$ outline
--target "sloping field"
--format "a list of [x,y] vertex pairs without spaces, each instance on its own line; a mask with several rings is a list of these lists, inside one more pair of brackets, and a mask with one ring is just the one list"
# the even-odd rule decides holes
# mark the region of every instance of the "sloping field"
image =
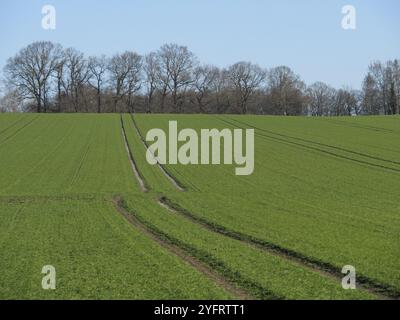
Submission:
[[[0,206],[1,226],[1,246],[2,258],[0,262],[2,273],[0,280],[0,299],[159,299],[178,298],[182,299],[197,298],[230,298],[230,294],[176,256],[171,254],[137,229],[133,228],[114,212],[114,208],[111,203],[101,199],[85,199],[55,200],[48,199],[22,202],[17,204],[1,202]],[[57,290],[43,290],[41,286],[42,278],[41,270],[44,265],[52,265],[56,268],[57,282]]]
[[343,265],[352,265],[356,267],[359,281],[373,288],[380,288],[387,294],[398,296],[400,287],[400,187],[400,118],[334,118],[330,119],[222,116],[150,116],[139,115],[134,117],[141,133],[157,126],[167,131],[167,119],[177,119],[180,128],[213,128],[256,128],[256,148],[255,171],[253,175],[244,177],[235,176],[233,166],[167,166],[168,170],[187,188],[187,192],[170,194],[170,202],[192,219],[239,238],[267,247],[274,251],[297,259],[338,276]]
[[[7,133],[17,132],[9,139],[0,145],[0,271],[0,299],[36,299],[40,298],[69,299],[150,299],[229,298],[233,296],[187,262],[160,245],[140,230],[129,225],[117,212],[112,201],[114,194],[139,192],[139,187],[131,170],[122,138],[120,116],[70,115],[21,115],[24,119]],[[43,290],[41,285],[43,276],[41,268],[46,265],[52,265],[56,268],[57,290]],[[29,123],[24,129],[17,131],[24,123]]]
[[[1,253],[0,298],[88,298],[199,299],[203,298],[290,299],[361,299],[398,298],[400,292],[400,117],[307,118],[239,116],[157,115],[24,115],[0,115],[0,249]],[[168,132],[168,120],[178,120],[178,129],[189,128],[255,128],[255,170],[252,176],[235,176],[234,165],[211,165],[187,166],[179,165],[151,166],[146,161],[144,136],[149,129],[161,128]],[[57,290],[41,289],[41,268],[45,265],[55,265],[57,272]],[[344,290],[341,286],[341,270],[344,265],[353,265],[357,272],[357,290]]]
[[30,115],[24,121],[7,131],[9,138],[5,139],[6,132],[0,135],[1,168],[0,173],[0,196],[14,195],[49,195],[58,196],[64,194],[106,194],[130,190],[135,187],[136,183],[126,157],[126,153],[121,135],[119,116],[95,115]]

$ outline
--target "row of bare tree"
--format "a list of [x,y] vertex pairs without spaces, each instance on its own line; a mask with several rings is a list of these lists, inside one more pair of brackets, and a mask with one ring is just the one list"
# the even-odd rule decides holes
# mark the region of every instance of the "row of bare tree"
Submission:
[[63,49],[60,45],[49,42],[34,42],[9,59],[4,69],[4,75],[7,92],[0,101],[0,109],[11,111],[55,112],[135,112],[162,113],[166,112],[187,113],[248,113],[286,115],[310,115],[321,116],[325,115],[380,114],[394,114],[400,112],[400,69],[398,60],[385,63],[375,62],[371,64],[361,91],[344,88],[338,90],[322,82],[318,82],[308,86],[289,67],[281,66],[267,70],[249,62],[239,62],[223,69],[209,65],[201,65],[195,55],[186,47],[175,44],[165,44],[158,50],[141,57],[138,53],[127,51],[109,58],[102,56],[93,56],[86,58],[84,54],[73,48]]
[[362,104],[367,114],[400,114],[400,65],[399,60],[395,60],[384,63],[377,61],[370,65],[368,73],[363,82],[363,89]]

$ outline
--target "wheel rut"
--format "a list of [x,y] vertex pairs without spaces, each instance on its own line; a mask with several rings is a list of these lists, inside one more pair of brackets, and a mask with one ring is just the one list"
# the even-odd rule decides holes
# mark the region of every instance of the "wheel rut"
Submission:
[[[173,213],[180,215],[207,230],[239,241],[253,247],[276,255],[282,258],[314,272],[318,273],[325,277],[333,278],[339,282],[343,276],[340,271],[334,266],[328,263],[311,258],[297,252],[257,238],[228,229],[220,225],[214,224],[187,211],[164,196],[161,196],[157,201],[160,206]],[[155,231],[126,209],[121,198],[115,198],[113,201],[118,211],[132,224],[137,227],[159,244],[165,247],[170,251],[192,265],[198,270],[207,275],[221,286],[230,290],[238,290],[234,295],[242,299],[251,297],[247,292],[236,288],[231,283],[210,267],[195,258],[180,246],[170,241],[165,240],[169,237],[161,232]],[[399,299],[399,292],[373,280],[363,276],[358,276],[359,288],[376,296],[381,299]],[[121,115],[121,123],[124,140],[128,155],[131,160],[132,168],[139,183],[143,192],[147,192],[147,188],[144,179],[139,172],[134,161],[126,136],[125,130]],[[282,299],[284,298],[274,296],[274,294],[263,288],[259,288],[260,297],[271,297],[277,299]],[[160,169],[175,182],[174,185],[181,191],[185,191],[171,175],[165,171],[161,165],[159,165]],[[147,149],[147,145],[136,124],[131,114],[131,119],[139,137]],[[257,286],[255,283],[250,286]]]
[[228,292],[238,299],[245,300],[255,299],[249,293],[237,287],[207,265],[190,255],[183,249],[162,237],[158,233],[151,229],[143,223],[133,214],[125,209],[122,198],[116,197],[112,201],[117,211],[131,224],[159,245],[167,250],[172,254],[178,257],[183,261],[191,266]]
[[[340,282],[344,274],[333,265],[307,256],[300,253],[254,237],[228,229],[221,225],[216,224],[197,216],[165,197],[158,198],[159,205],[165,209],[173,213],[181,216],[207,230],[241,242],[258,249],[262,250],[298,265],[326,277],[332,278]],[[383,300],[390,299],[399,299],[399,293],[393,288],[387,286],[365,276],[358,275],[357,279],[359,288],[374,295]]]
[[121,116],[121,130],[125,147],[131,166],[133,172],[139,185],[142,192],[148,192],[148,188],[143,177],[140,173],[138,169],[131,150],[129,146],[122,118],[122,114]]
[[[173,184],[175,188],[182,192],[186,191],[186,189],[183,185],[183,184],[178,181],[173,175],[168,172],[164,166],[158,162],[157,161],[157,165],[162,172],[169,181]],[[131,119],[134,127],[143,144],[146,149],[150,148],[149,147],[146,141],[140,131],[132,114],[131,115]]]

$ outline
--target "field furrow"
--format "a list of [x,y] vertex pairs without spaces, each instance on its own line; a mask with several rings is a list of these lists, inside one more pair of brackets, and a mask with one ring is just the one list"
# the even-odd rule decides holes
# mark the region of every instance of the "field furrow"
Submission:
[[[171,194],[170,199],[200,220],[221,230],[226,230],[270,247],[277,248],[321,269],[325,269],[339,277],[342,266],[349,264],[357,266],[359,281],[372,289],[394,297],[399,297],[398,269],[400,262],[398,256],[400,252],[399,230],[398,181],[396,172],[387,172],[375,167],[376,163],[371,166],[359,166],[357,158],[368,158],[369,152],[349,152],[356,162],[329,156],[319,150],[311,150],[310,154],[303,152],[288,138],[281,142],[276,139],[266,140],[258,135],[256,130],[256,145],[255,174],[246,178],[234,176],[231,166],[210,166],[206,167],[186,166],[168,166],[184,177],[190,177],[203,192],[189,192],[181,194]],[[189,116],[136,116],[139,129],[143,132],[155,127],[167,130],[168,119],[178,120],[181,128],[193,127],[200,130],[202,121],[207,124],[206,128],[222,128],[221,121],[217,117],[199,116],[192,120]],[[260,127],[251,123],[252,118],[248,117],[248,127]],[[310,142],[300,142],[308,148],[315,146]],[[321,150],[323,144],[336,146],[316,140]],[[276,127],[280,120],[274,121],[265,118]],[[329,148],[337,152],[347,152],[339,149]],[[391,160],[382,155],[379,160]],[[292,119],[285,122],[296,122],[301,120]],[[229,127],[238,127],[233,122]],[[391,130],[383,135],[393,134]],[[215,193],[215,186],[221,191]],[[258,123],[262,118],[255,117]],[[357,130],[352,126],[350,130]]]
[[[4,271],[0,277],[0,298],[105,299],[109,298],[134,299],[382,299],[400,297],[400,170],[399,119],[395,117],[322,118],[245,116],[227,115],[61,114],[0,116],[0,269]],[[145,138],[149,129],[160,128],[167,134],[170,120],[178,121],[178,129],[191,128],[199,134],[202,129],[255,129],[255,146],[254,173],[248,176],[235,176],[236,164],[204,165],[150,165],[145,156],[149,144]],[[49,263],[57,268],[57,290],[49,292],[41,289],[41,268]],[[344,290],[341,285],[342,269],[346,265],[355,266],[357,278],[357,290]]]

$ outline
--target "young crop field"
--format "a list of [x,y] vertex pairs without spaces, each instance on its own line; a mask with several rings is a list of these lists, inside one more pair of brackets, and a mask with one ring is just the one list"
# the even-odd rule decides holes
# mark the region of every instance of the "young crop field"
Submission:
[[[0,120],[0,299],[387,299],[400,298],[400,117],[354,117],[318,118],[220,115],[68,114],[3,114]],[[150,165],[146,159],[146,135],[151,129],[158,128],[168,132],[169,121],[177,121],[178,129],[192,128],[200,134],[202,129],[255,129],[254,173],[246,176],[235,175],[235,164],[207,165],[158,164]],[[53,265],[57,273],[56,290],[43,290],[41,268],[46,265]],[[343,266],[355,266],[357,287],[354,291],[342,288]]]

